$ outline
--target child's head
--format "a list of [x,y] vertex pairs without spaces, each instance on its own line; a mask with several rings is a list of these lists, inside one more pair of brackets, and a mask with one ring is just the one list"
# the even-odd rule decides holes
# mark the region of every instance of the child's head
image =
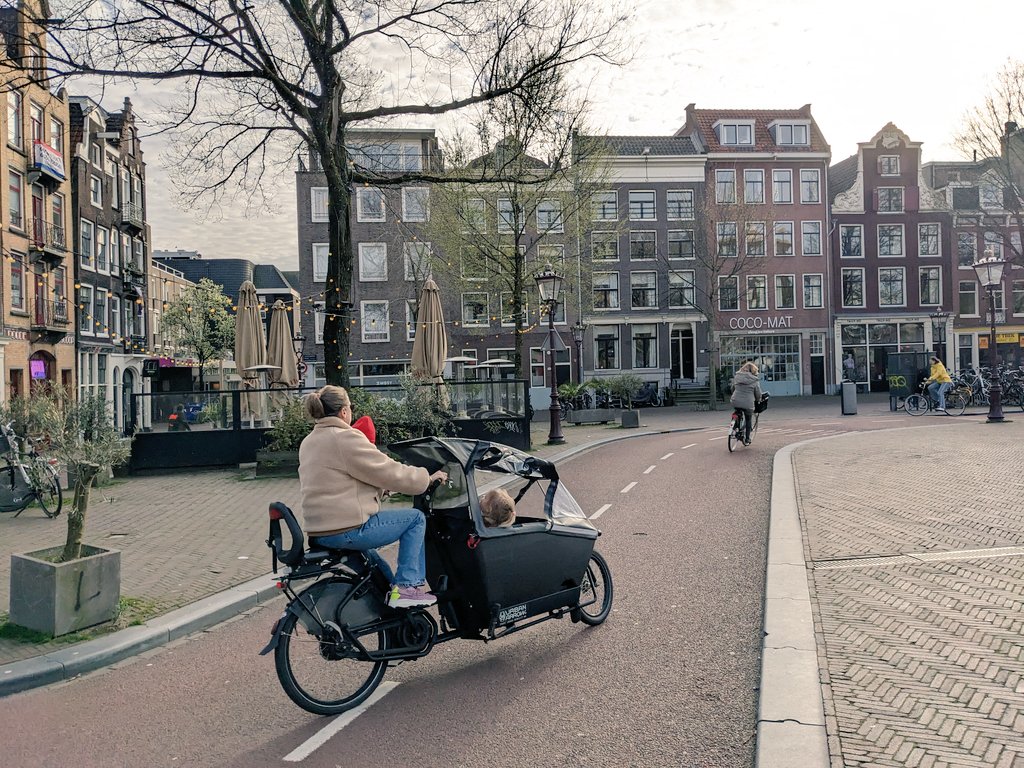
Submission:
[[497,489],[486,492],[479,500],[483,521],[487,527],[508,527],[512,525],[515,519],[515,503],[511,496],[503,489]]

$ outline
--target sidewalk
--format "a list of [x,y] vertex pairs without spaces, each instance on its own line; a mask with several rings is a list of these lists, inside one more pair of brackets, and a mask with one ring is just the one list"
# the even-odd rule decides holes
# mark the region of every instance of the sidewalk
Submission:
[[[765,639],[758,732],[758,768],[877,765],[1024,767],[1024,748],[1016,747],[1024,730],[1024,513],[1019,478],[1024,467],[1024,414],[1016,413],[1008,425],[985,425],[979,415],[947,420],[922,418],[921,428],[860,432],[788,446],[776,455],[765,609]],[[95,492],[86,527],[88,541],[122,548],[122,593],[170,613],[88,643],[24,645],[0,639],[0,695],[70,677],[213,624],[274,595],[266,545],[266,502],[276,499],[297,505],[297,479],[240,480],[238,471],[219,471],[130,479]],[[612,425],[565,426],[565,445],[546,446],[547,421],[533,423],[535,454],[559,461],[602,442],[656,432],[726,426],[729,409],[707,412],[665,408],[641,410],[639,430],[624,430]],[[62,542],[65,522],[27,511],[20,517],[0,516],[0,611],[6,611],[10,553]],[[827,418],[842,421],[847,429],[877,428],[889,413],[885,396],[861,396],[858,416],[842,417],[836,396],[772,400],[772,420]]]

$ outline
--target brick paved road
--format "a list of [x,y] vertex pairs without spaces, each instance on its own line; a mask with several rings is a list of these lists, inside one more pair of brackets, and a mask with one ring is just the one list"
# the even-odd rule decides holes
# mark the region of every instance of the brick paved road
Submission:
[[794,460],[812,589],[833,768],[844,766],[974,766],[1024,768],[1024,504],[1020,479],[1024,466],[1024,417],[1011,424],[985,425],[977,419],[961,419],[930,428],[867,433],[805,446],[795,453]]

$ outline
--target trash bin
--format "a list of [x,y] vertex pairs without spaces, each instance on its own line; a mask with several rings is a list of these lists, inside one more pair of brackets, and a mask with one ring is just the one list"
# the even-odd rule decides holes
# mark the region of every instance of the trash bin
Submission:
[[857,393],[856,389],[857,385],[855,382],[843,381],[841,387],[841,407],[842,415],[857,415]]

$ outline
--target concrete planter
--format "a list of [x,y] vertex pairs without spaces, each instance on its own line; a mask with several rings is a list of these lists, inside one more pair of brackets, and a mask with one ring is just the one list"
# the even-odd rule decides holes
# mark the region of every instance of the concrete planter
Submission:
[[59,556],[62,547],[11,556],[9,619],[11,623],[55,636],[62,635],[111,620],[117,615],[120,595],[120,551],[83,545],[81,559],[57,564],[47,558]]
[[277,451],[257,450],[256,455],[257,468],[255,473],[260,477],[297,477],[298,463],[298,451]]
[[621,426],[624,428],[639,428],[639,415],[638,411],[632,410],[626,410],[621,413]]
[[596,423],[607,423],[613,421],[617,421],[622,413],[621,409],[598,408],[600,409],[584,409],[574,410],[569,413],[567,419],[569,423],[573,424]]

